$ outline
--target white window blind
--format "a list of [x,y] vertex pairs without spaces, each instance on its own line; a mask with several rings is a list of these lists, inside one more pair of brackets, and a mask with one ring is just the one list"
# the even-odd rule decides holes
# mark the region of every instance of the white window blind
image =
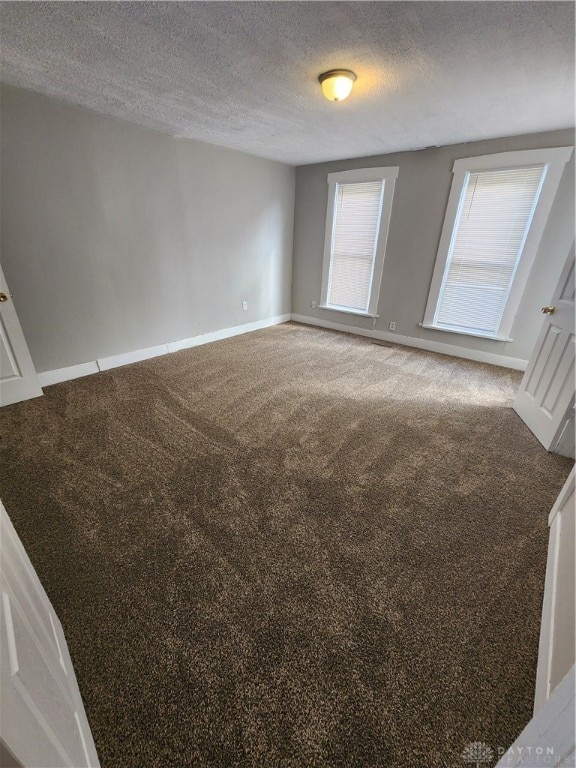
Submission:
[[497,334],[542,185],[545,166],[541,164],[528,167],[472,172],[468,173],[453,234],[434,320],[434,325],[451,329],[489,334]]
[[336,189],[331,251],[330,273],[328,289],[328,304],[332,307],[340,307],[352,310],[367,311],[369,306],[381,215],[384,186],[385,181],[381,180],[358,183],[338,184]]

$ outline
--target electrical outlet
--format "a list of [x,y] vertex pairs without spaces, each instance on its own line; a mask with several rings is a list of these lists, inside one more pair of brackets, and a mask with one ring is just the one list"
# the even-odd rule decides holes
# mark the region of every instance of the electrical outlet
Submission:
[[317,307],[317,303],[314,299],[311,303],[311,308],[315,309]]
[[248,302],[244,300],[243,302],[242,300],[242,309],[245,311],[247,311],[248,307]]
[[396,323],[393,321],[389,323],[389,330],[394,331],[395,331],[396,327]]

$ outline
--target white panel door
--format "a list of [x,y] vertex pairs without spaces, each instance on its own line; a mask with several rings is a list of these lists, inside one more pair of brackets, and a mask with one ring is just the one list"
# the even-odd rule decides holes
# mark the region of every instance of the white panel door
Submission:
[[3,272],[0,267],[0,405],[6,405],[39,396],[43,394],[14,306]]
[[547,450],[554,450],[570,417],[570,409],[573,405],[575,389],[574,374],[575,350],[575,254],[573,245],[550,305],[542,310],[547,316],[513,405],[515,410]]
[[496,768],[534,768],[545,765],[566,768],[573,768],[576,764],[575,723],[576,719],[575,634],[575,469],[573,468],[550,513],[549,519],[550,533],[539,648],[534,708],[534,716],[512,746],[502,754]]
[[576,542],[575,469],[573,468],[549,516],[549,543],[539,649],[534,711],[539,710],[572,667],[576,664],[576,559],[575,548]]
[[100,766],[61,625],[4,508],[0,502],[0,738],[24,768],[80,768]]

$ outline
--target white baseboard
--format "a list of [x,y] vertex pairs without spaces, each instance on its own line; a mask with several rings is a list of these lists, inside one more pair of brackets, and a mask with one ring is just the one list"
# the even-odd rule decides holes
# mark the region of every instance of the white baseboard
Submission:
[[528,360],[501,355],[494,353],[470,349],[444,343],[378,330],[365,329],[292,313],[291,319],[296,322],[339,331],[425,350],[508,368],[525,371],[528,364]]
[[108,370],[113,368],[240,335],[287,322],[291,320],[302,323],[412,347],[519,370],[526,370],[528,361],[496,354],[463,348],[443,343],[410,337],[378,330],[370,330],[296,314],[285,314],[242,325],[211,332],[153,347],[129,352],[59,369],[39,373],[38,377],[41,388],[46,386]]
[[41,387],[49,386],[55,384],[68,380],[90,375],[99,372],[97,361],[93,361],[58,369],[46,371],[38,374],[38,379]]
[[242,325],[224,329],[168,343],[168,351],[173,352],[217,341],[251,332],[275,325],[287,322],[291,319],[291,314],[286,314]]
[[258,321],[172,342],[158,346],[129,352],[59,369],[42,372],[38,376],[40,386],[44,387],[118,367],[197,346],[251,332],[268,327],[288,322],[291,318],[291,314],[285,314]]
[[96,361],[100,371],[105,371],[117,367],[141,361],[166,354],[168,353],[168,344],[138,350],[118,355],[99,359]]

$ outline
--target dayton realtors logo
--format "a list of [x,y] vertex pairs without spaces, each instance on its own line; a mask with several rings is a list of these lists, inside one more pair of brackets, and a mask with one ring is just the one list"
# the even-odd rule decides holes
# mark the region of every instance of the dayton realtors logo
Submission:
[[484,742],[478,741],[468,743],[464,748],[461,754],[461,758],[464,763],[476,766],[476,768],[487,768],[494,760],[498,760],[500,766],[517,766],[519,758],[523,759],[521,764],[532,768],[536,768],[540,766],[558,766],[560,760],[554,759],[554,747],[534,746],[513,746],[507,749],[502,747],[494,748]]
[[494,758],[494,751],[487,743],[477,741],[479,742],[472,742],[466,745],[461,756],[464,763],[473,764],[478,768],[491,762]]

